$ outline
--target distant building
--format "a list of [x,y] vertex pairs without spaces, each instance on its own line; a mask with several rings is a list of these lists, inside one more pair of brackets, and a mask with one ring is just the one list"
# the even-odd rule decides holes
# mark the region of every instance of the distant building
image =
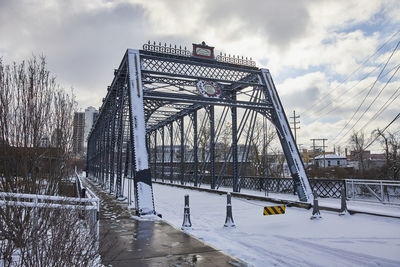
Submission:
[[75,112],[74,116],[73,127],[73,153],[77,156],[86,154],[87,142],[87,138],[93,124],[97,118],[99,112],[94,107],[90,106],[83,112]]
[[314,157],[316,157],[324,154],[326,155],[330,154],[334,154],[334,152],[324,152],[321,148],[317,148],[314,150],[302,149],[301,153],[302,159],[305,165],[307,166],[313,162]]
[[328,154],[326,155],[320,155],[314,158],[314,164],[319,167],[346,167],[347,163],[347,158],[342,156],[339,156],[335,154]]
[[74,116],[73,125],[73,154],[76,155],[82,155],[84,152],[84,138],[85,118],[85,113],[81,112],[75,112]]
[[[382,154],[374,154],[369,151],[370,150],[366,150],[362,152],[362,161],[363,167],[365,170],[374,169],[379,169],[385,166],[386,164],[386,159],[385,154],[381,153]],[[355,151],[351,151],[349,157],[348,155],[348,160],[356,170],[360,170],[360,153]]]
[[90,105],[87,109],[86,107],[84,114],[85,118],[84,137],[84,147],[86,150],[87,146],[87,140],[88,136],[93,124],[96,120],[99,112],[98,111],[98,110],[91,106]]

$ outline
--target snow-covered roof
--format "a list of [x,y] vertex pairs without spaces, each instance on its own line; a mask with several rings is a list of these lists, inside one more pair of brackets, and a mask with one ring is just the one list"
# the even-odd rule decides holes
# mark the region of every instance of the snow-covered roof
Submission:
[[337,154],[327,154],[325,155],[320,155],[315,157],[314,159],[318,160],[319,159],[325,159],[323,158],[328,159],[346,159],[346,157],[335,155]]

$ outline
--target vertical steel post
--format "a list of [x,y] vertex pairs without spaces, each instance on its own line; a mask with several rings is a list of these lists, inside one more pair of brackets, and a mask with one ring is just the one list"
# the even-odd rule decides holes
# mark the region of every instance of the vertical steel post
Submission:
[[88,139],[86,155],[86,177],[88,177],[90,172],[90,168],[91,152],[91,135],[89,135]]
[[126,181],[128,178],[129,167],[129,163],[130,155],[129,157],[130,147],[130,141],[128,140],[126,144],[125,152],[125,156],[124,173],[124,180],[121,193],[122,197],[124,194],[124,189]]
[[101,183],[102,176],[103,174],[103,155],[104,151],[103,142],[103,137],[102,124],[101,122],[99,129],[100,130],[99,137],[99,172],[97,178],[97,182],[100,183]]
[[164,166],[165,162],[165,139],[164,130],[164,126],[162,126],[161,129],[162,152],[161,167],[161,175],[162,173],[161,177],[163,183],[164,182],[165,170]]
[[137,214],[140,216],[150,214],[155,214],[151,173],[148,159],[148,153],[146,145],[146,123],[144,109],[144,102],[143,97],[144,93],[141,69],[142,67],[142,63],[139,50],[134,50],[128,49],[126,56],[128,71],[128,86],[129,90],[128,97],[129,108],[130,134],[132,145],[132,159],[136,163],[131,165],[135,167],[134,179],[135,201]]
[[[232,157],[233,163],[232,161],[233,181],[233,192],[238,192],[238,161],[237,140],[237,108],[235,107],[231,107],[232,125],[232,152],[233,156]],[[236,102],[236,92],[232,92],[232,100]]]
[[109,191],[110,193],[114,193],[114,189],[115,171],[115,152],[116,132],[116,124],[118,112],[118,99],[117,97],[119,93],[119,92],[120,91],[116,92],[113,100],[112,107],[113,112],[111,125],[110,156],[110,172]]
[[116,187],[116,198],[118,198],[122,196],[121,192],[122,180],[122,148],[123,144],[124,126],[124,113],[125,87],[121,87],[120,90],[122,91],[119,109],[118,124],[118,129],[117,134],[118,132],[117,143],[117,168]]
[[157,147],[157,128],[154,132],[154,159],[153,157],[154,163],[154,179],[157,180],[157,152],[158,154]]
[[194,167],[194,186],[198,187],[198,178],[199,180],[198,173],[198,131],[197,114],[197,110],[195,110],[192,115],[193,125],[193,149]]
[[107,153],[106,148],[106,123],[105,119],[102,120],[104,120],[102,124],[103,125],[101,129],[102,129],[102,145],[103,149],[102,158],[102,165],[101,170],[102,168],[101,179],[101,184],[104,189],[105,182],[106,170],[106,157]]
[[210,171],[210,183],[211,189],[215,189],[215,130],[214,123],[215,125],[214,106],[210,104],[209,108],[210,128],[210,164],[211,162]]
[[181,183],[183,186],[184,182],[184,172],[185,168],[184,163],[184,153],[185,155],[184,146],[184,117],[181,117],[180,122],[180,137],[181,145],[180,143],[181,148],[180,151],[181,149],[180,167],[181,171],[180,176]]
[[170,182],[173,183],[173,122],[171,122],[169,127],[170,133]]
[[105,181],[104,183],[105,189],[108,189],[110,176],[110,132],[111,120],[112,120],[110,116],[111,116],[111,110],[108,109],[107,112],[108,112],[106,117],[107,119],[107,124],[106,129],[107,133],[106,148],[106,172]]

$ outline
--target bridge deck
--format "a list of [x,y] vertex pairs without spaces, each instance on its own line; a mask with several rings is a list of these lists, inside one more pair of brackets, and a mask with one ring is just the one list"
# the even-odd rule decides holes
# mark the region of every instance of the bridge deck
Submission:
[[236,259],[173,227],[162,220],[156,221],[142,221],[133,219],[129,213],[126,204],[120,201],[115,200],[115,196],[109,195],[87,180],[85,182],[98,196],[101,200],[100,221],[100,253],[102,257],[102,263],[106,266],[186,266],[246,266],[246,264]]

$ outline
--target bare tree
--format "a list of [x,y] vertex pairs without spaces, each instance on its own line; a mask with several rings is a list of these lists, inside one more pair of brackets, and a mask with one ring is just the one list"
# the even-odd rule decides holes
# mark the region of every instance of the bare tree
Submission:
[[[209,121],[206,121],[205,126],[200,129],[198,137],[198,148],[200,151],[200,160],[201,162],[205,162],[207,154],[209,150],[210,144],[210,127],[209,123],[206,123]],[[204,120],[204,118],[203,117],[200,121]]]
[[386,162],[384,169],[384,179],[396,179],[394,180],[400,179],[400,136],[393,133],[387,132],[386,133],[379,129],[377,129],[373,132],[380,138],[380,141],[384,149],[385,156]]
[[[0,191],[15,193],[23,193],[49,195],[61,195],[62,186],[72,172],[68,163],[71,150],[72,126],[72,118],[76,105],[72,91],[69,95],[57,82],[55,78],[47,68],[45,57],[34,57],[19,64],[5,65],[0,57]],[[93,242],[87,242],[88,236],[80,218],[80,212],[73,210],[57,210],[45,207],[40,209],[23,206],[6,205],[0,208],[0,261],[6,266],[74,266],[93,263],[96,254],[93,249]],[[0,199],[7,204],[8,198]],[[12,258],[17,254],[18,258]]]
[[229,122],[225,122],[219,134],[217,142],[218,142],[218,147],[216,147],[216,157],[215,155],[216,160],[223,160],[223,161],[227,160],[231,146],[232,142],[232,124]]
[[364,134],[365,133],[359,132],[354,132],[351,136],[349,141],[353,152],[354,157],[358,160],[359,164],[359,167],[361,175],[365,174],[364,173],[365,167],[365,161],[364,154],[366,147],[368,143]]
[[[263,123],[258,120],[254,125],[253,135],[248,129],[246,133],[251,135],[249,142],[250,143],[249,154],[249,159],[251,168],[255,171],[256,176],[262,176],[266,175],[270,176],[279,177],[283,174],[283,167],[284,159],[282,162],[278,156],[279,152],[272,148],[272,143],[276,141],[277,135],[276,131],[273,127],[269,127],[265,130]],[[281,172],[276,170],[278,170],[277,166],[281,166]]]

